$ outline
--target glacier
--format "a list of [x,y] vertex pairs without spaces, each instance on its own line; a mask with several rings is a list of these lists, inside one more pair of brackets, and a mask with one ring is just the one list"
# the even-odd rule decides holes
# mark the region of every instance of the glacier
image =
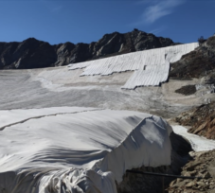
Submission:
[[91,108],[71,107],[58,107],[56,108],[32,109],[24,109],[8,111],[0,111],[1,132],[0,139],[0,192],[14,192],[12,193],[25,192],[43,193],[54,192],[78,192],[82,193],[87,192],[117,193],[117,188],[115,182],[120,183],[126,170],[143,166],[150,166],[154,167],[166,165],[170,165],[171,161],[171,147],[170,136],[172,129],[166,121],[159,117],[144,113],[128,111],[117,111]]
[[129,71],[134,71],[133,75],[128,79],[124,86],[121,87],[124,89],[134,89],[141,86],[157,86],[166,81],[167,81],[169,73],[170,68],[170,64],[177,61],[184,55],[192,51],[200,45],[197,43],[190,43],[188,44],[184,44],[148,50],[125,54],[108,58],[100,59],[97,60],[78,63],[68,65],[68,69],[71,70],[79,69],[83,69],[83,73],[79,76],[87,76],[100,75],[105,76],[110,75],[114,73],[119,73]]
[[[6,70],[0,71],[0,90],[4,90],[0,96],[0,193],[16,193],[20,192],[39,193],[91,192],[116,193],[118,186],[122,181],[127,169],[147,167],[169,166],[172,162],[171,157],[173,153],[177,158],[177,153],[173,152],[170,137],[175,132],[189,138],[193,148],[197,151],[209,148],[214,148],[214,144],[210,143],[203,147],[196,146],[195,139],[186,134],[186,129],[176,126],[172,128],[164,119],[152,114],[160,115],[165,118],[172,118],[180,113],[197,105],[204,103],[203,97],[198,95],[185,96],[175,93],[176,89],[188,84],[197,85],[199,80],[195,79],[182,81],[173,79],[166,82],[169,75],[170,64],[181,58],[185,54],[195,49],[199,43],[190,43],[192,44],[178,45],[164,48],[142,51],[91,61],[83,62],[61,67],[24,70]],[[201,144],[206,143],[206,140],[200,140]]]

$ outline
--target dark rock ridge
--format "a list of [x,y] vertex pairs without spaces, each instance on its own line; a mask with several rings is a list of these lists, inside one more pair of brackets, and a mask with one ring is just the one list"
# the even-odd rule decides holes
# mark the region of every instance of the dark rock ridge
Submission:
[[82,43],[74,44],[69,42],[61,44],[55,45],[50,45],[49,43],[37,40],[34,38],[30,38],[22,42],[14,42],[8,43],[0,42],[0,69],[26,69],[47,67],[60,66],[83,61],[105,57],[126,53],[149,49],[163,47],[173,45],[175,44],[170,38],[156,37],[155,35],[134,29],[132,32],[125,33],[123,34],[116,32],[109,34],[105,34],[99,41],[88,44]]

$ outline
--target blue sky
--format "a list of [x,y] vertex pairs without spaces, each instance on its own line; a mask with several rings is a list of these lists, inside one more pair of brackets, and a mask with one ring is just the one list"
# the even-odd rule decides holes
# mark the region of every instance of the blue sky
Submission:
[[67,42],[71,42],[76,43],[80,42],[89,43],[93,41],[97,41],[105,34],[117,31],[121,33],[125,33],[131,31],[135,28],[146,32],[155,34],[157,36],[170,37],[173,41],[182,43],[195,42],[201,36],[207,37],[212,36],[215,32],[215,27],[214,23],[215,15],[215,0],[139,0],[53,0],[0,0],[0,42],[22,41],[30,37],[49,42],[51,44],[55,44]]

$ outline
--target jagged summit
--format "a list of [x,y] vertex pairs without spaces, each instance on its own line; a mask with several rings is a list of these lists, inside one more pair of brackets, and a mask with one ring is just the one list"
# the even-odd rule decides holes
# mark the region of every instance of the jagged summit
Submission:
[[164,47],[176,44],[169,38],[157,37],[153,34],[144,32],[137,29],[134,29],[132,32],[124,33],[114,32],[110,34],[106,34],[100,39],[96,42],[93,42],[89,44],[85,43],[81,43],[75,44],[68,42],[60,44],[54,45],[50,45],[49,43],[32,38],[28,38],[22,42],[12,42],[10,43],[0,42],[0,69],[25,69],[38,68],[58,66],[66,65],[70,63],[74,63],[94,59],[110,56],[116,55],[148,49]]

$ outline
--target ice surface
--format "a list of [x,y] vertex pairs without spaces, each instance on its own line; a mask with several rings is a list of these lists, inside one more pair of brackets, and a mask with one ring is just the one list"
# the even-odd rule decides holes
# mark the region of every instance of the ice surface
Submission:
[[[171,47],[159,49],[137,52],[105,59],[79,63],[70,65],[70,71],[65,67],[27,70],[13,71],[0,71],[1,86],[3,91],[0,97],[1,105],[0,117],[0,192],[11,192],[15,193],[22,192],[32,193],[69,192],[91,192],[116,193],[116,182],[120,183],[126,170],[139,167],[143,165],[153,167],[170,164],[171,147],[169,137],[172,128],[162,119],[145,113],[124,111],[128,109],[137,111],[154,112],[167,108],[167,112],[172,116],[188,106],[189,100],[175,96],[175,83],[170,81],[162,87],[145,87],[130,91],[119,89],[123,86],[128,89],[144,85],[156,85],[168,79],[169,67],[169,62],[173,62],[179,59],[182,53],[186,53],[195,48],[198,44],[190,44]],[[166,100],[167,96],[185,102],[187,105],[178,105],[179,101],[174,102],[173,108],[170,102]],[[116,73],[110,76],[103,76],[122,71],[132,71],[124,73]],[[115,110],[103,110],[96,107],[117,109]],[[65,105],[70,106],[83,106],[81,107],[61,107]],[[29,109],[10,110],[24,107]],[[97,74],[101,76],[89,76]]]
[[125,84],[122,88],[127,89],[133,89],[139,86],[156,86],[163,82],[167,81],[169,73],[170,63],[175,62],[180,59],[182,55],[186,54],[192,51],[197,47],[198,47],[198,43],[190,43],[188,44],[184,44],[173,46],[142,51],[126,54],[121,55],[87,62],[78,63],[69,65],[69,70],[84,68],[83,72],[80,76],[104,75],[110,75],[116,72],[135,71],[131,77]]
[[171,146],[169,136],[172,131],[170,126],[162,118],[139,112],[104,110],[92,108],[64,107],[59,108],[34,109],[22,110],[0,111],[0,120],[1,124],[0,139],[0,190],[13,193],[24,192],[44,193],[53,192],[93,192],[116,193],[116,183],[122,182],[122,177],[126,170],[142,166],[150,166],[154,167],[162,165],[170,165]]

